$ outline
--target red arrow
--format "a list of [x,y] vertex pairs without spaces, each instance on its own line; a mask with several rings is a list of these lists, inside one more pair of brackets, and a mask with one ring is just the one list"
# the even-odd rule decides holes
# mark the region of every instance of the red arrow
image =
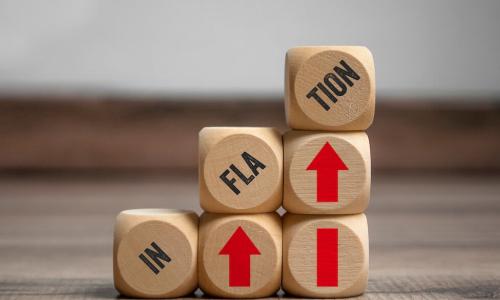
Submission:
[[250,255],[260,255],[260,252],[245,232],[240,225],[226,243],[224,247],[220,250],[219,255],[229,255],[229,286],[234,287],[250,287]]
[[343,170],[348,170],[348,168],[330,144],[327,141],[309,165],[306,170],[317,170],[317,202],[338,202],[338,171]]

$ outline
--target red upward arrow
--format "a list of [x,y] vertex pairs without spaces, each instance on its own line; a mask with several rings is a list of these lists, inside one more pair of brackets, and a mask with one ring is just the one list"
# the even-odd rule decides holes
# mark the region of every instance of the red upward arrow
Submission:
[[260,255],[260,252],[245,232],[240,225],[226,243],[224,247],[220,250],[219,255],[229,255],[229,286],[236,287],[250,287],[250,255]]
[[306,170],[317,170],[317,202],[338,202],[338,171],[343,170],[348,170],[348,168],[330,144],[328,141],[317,154]]

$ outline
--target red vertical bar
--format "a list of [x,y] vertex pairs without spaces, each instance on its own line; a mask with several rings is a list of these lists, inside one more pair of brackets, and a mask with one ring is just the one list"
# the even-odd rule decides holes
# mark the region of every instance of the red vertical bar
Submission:
[[317,170],[317,202],[338,202],[338,170]]
[[317,228],[317,287],[338,287],[338,228]]

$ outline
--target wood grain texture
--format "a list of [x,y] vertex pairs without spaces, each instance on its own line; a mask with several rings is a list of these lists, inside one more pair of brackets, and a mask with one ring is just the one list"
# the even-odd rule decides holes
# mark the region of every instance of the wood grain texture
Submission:
[[338,131],[349,130],[365,130],[372,124],[375,108],[375,69],[372,54],[366,47],[354,46],[309,46],[292,48],[286,53],[285,68],[285,106],[288,125],[293,129]]
[[[199,280],[200,288],[209,295],[233,298],[257,298],[270,296],[279,290],[281,283],[282,261],[282,232],[281,219],[277,213],[236,215],[204,213],[201,217],[200,224],[199,258]],[[244,263],[231,264],[230,258],[222,251],[239,229],[249,238],[249,243],[256,248],[250,258],[248,283],[231,283],[232,271],[237,271],[241,268],[245,268]],[[240,241],[236,241],[235,246],[238,253],[233,254],[247,253],[246,244]],[[247,274],[238,274],[244,276]]]
[[[301,131],[291,130],[284,135],[284,196],[283,207],[290,212],[300,214],[351,214],[362,213],[368,206],[370,194],[371,174],[370,148],[368,137],[365,132],[334,133],[311,131]],[[335,153],[325,153],[325,155],[335,155],[345,167],[335,173],[339,178],[334,178],[329,174],[327,185],[331,188],[337,187],[337,194],[335,198],[329,197],[327,202],[319,202],[320,198],[318,183],[325,170],[310,170],[309,166],[316,160],[320,152],[323,152],[325,145],[330,145]],[[328,171],[337,167],[327,160],[320,163],[327,165]]]
[[199,180],[200,202],[201,206],[205,211],[217,213],[261,213],[274,211],[281,205],[283,186],[283,150],[281,134],[275,128],[255,127],[206,127],[199,132]]
[[[201,212],[197,197],[197,174],[177,172],[169,173],[77,173],[0,176],[0,299],[117,299],[118,293],[113,286],[112,257],[112,240],[115,217],[121,210],[144,207],[174,207]],[[468,298],[500,299],[500,202],[498,198],[500,187],[498,174],[377,173],[373,175],[371,203],[366,213],[370,232],[370,269],[367,290],[359,299],[452,299]],[[272,297],[289,297],[280,293]],[[187,297],[200,297],[198,293]]]
[[[296,296],[316,298],[333,298],[357,296],[364,293],[367,284],[369,259],[368,232],[368,227],[365,214],[339,216],[325,215],[297,215],[288,213],[284,216],[283,225],[283,289]],[[330,237],[320,247],[320,230],[335,229],[335,241]],[[336,261],[335,266],[328,266],[327,275],[320,274],[320,270],[326,267],[320,264],[330,263],[332,259]],[[324,261],[320,261],[320,256],[327,256]],[[320,251],[328,252],[320,255]],[[335,249],[321,249],[326,247]]]
[[117,216],[114,235],[113,258],[113,269],[115,288],[123,295],[132,297],[155,298],[174,298],[184,296],[194,291],[197,287],[198,216],[194,212],[183,210],[161,209],[134,209],[123,211]]

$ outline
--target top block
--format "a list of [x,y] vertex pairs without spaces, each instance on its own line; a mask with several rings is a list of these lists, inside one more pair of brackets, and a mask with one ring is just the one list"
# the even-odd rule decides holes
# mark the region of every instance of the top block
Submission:
[[373,58],[371,53],[366,47],[354,46],[312,46],[292,48],[287,52],[285,66],[285,107],[288,126],[294,129],[340,131],[366,130],[373,122],[375,103],[375,74]]
[[199,132],[199,178],[200,200],[201,207],[207,212],[222,213],[261,213],[274,211],[281,205],[283,184],[283,150],[281,134],[274,128],[245,127],[206,127]]

